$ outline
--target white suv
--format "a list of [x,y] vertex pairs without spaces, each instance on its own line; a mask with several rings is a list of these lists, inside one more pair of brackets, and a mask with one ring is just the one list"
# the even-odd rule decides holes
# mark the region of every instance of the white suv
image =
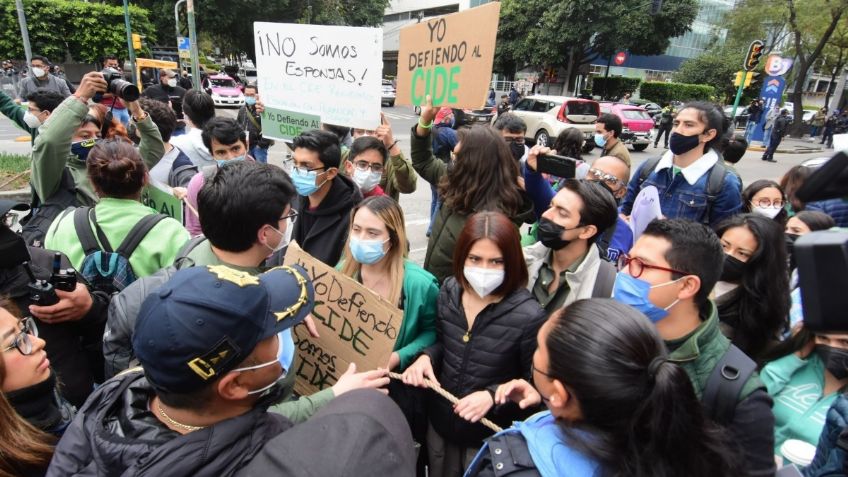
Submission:
[[560,96],[543,96],[539,95],[523,98],[513,107],[512,112],[523,119],[527,125],[526,138],[534,140],[539,145],[551,146],[561,131],[572,127],[581,131],[586,139],[584,146],[584,152],[591,151],[594,147],[593,135],[594,131],[594,124],[600,114],[599,102],[591,100]]

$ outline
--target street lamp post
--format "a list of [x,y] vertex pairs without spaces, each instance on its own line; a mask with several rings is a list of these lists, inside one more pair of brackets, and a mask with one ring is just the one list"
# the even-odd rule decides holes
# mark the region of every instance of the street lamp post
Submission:
[[187,16],[189,31],[190,43],[191,61],[193,74],[192,79],[194,89],[200,90],[200,81],[199,62],[197,44],[197,37],[195,29],[194,0],[186,0],[187,10]]
[[180,37],[181,37],[179,17],[178,11],[180,4],[185,3],[186,0],[178,0],[175,4],[174,8],[175,26],[176,38],[178,49],[178,65],[180,65],[180,71],[182,68],[182,59],[179,55],[179,49]]
[[31,62],[32,55],[25,13],[22,0],[16,0],[16,5],[19,22],[25,54],[27,65],[28,68]]
[[138,83],[135,64],[135,53],[132,39],[132,35],[128,5],[128,0],[123,0],[124,16],[127,42],[132,81],[133,85]]

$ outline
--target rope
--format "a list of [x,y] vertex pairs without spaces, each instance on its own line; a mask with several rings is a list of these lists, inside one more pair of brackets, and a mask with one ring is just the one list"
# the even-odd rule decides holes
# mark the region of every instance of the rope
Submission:
[[[425,378],[425,384],[435,392],[446,399],[453,404],[458,403],[459,399],[436,384]],[[502,432],[503,429],[490,420],[484,417],[480,421],[481,424],[497,433]],[[389,377],[393,379],[402,380],[402,375],[398,373],[389,372]]]
[[0,185],[0,189],[2,189],[13,182],[17,179],[23,176],[28,173],[30,173],[31,169],[25,169],[27,170],[20,172],[22,173],[17,174],[12,177],[7,181],[1,184]]

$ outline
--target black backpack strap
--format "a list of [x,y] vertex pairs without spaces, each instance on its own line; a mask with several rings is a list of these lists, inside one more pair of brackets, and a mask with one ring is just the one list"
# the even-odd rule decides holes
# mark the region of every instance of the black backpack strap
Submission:
[[117,250],[117,253],[128,259],[140,243],[153,228],[162,220],[168,217],[166,214],[151,214],[142,218],[130,231]]
[[[74,226],[82,247],[86,256],[101,249],[101,243],[108,253],[112,251],[111,246],[97,223],[93,208],[89,207],[80,207],[74,210]],[[97,239],[91,229],[89,217],[93,218],[98,236]]]
[[723,189],[725,181],[725,177],[728,171],[720,154],[719,153],[719,158],[715,165],[710,170],[708,173],[706,192],[707,196],[707,209],[704,215],[703,223],[708,226],[710,225],[710,216],[713,205],[718,196],[720,195]]
[[640,189],[641,191],[641,185],[650,175],[656,168],[656,167],[662,158],[662,156],[655,156],[655,157],[648,159],[642,166],[640,170],[639,183]]
[[616,276],[616,268],[609,262],[602,259],[599,266],[598,273],[596,277],[591,297],[596,298],[608,298],[612,296],[612,293]]
[[744,386],[756,370],[756,363],[736,346],[731,343],[728,349],[721,358],[711,373],[705,386],[702,398],[702,402],[709,416],[717,423],[721,425],[727,425],[733,420],[739,396]]

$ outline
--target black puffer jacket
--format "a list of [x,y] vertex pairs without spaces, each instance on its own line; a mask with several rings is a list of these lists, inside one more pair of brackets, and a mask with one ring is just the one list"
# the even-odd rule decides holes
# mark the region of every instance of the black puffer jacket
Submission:
[[107,382],[92,394],[56,447],[47,476],[129,476],[176,477],[225,476],[232,475],[250,462],[266,442],[291,427],[290,421],[278,414],[266,412],[267,407],[278,395],[264,397],[249,413],[228,419],[206,428],[183,435],[179,434],[162,425],[148,408],[154,391],[140,370],[126,373]]
[[[438,300],[437,342],[424,351],[431,359],[437,377],[443,388],[460,398],[477,391],[489,389],[494,392],[498,385],[520,377],[529,380],[533,353],[537,346],[536,335],[545,319],[545,312],[526,289],[517,290],[500,301],[484,308],[475,320],[467,343],[462,340],[468,329],[467,322],[461,301],[462,289],[454,277],[449,277],[442,286]],[[480,446],[483,439],[491,435],[491,431],[478,423],[472,424],[455,414],[451,403],[439,396],[433,396],[429,401],[430,422],[438,433],[449,442],[466,447]],[[513,402],[491,408],[487,417],[506,428],[515,420],[520,420],[530,415],[533,410],[521,411]]]

